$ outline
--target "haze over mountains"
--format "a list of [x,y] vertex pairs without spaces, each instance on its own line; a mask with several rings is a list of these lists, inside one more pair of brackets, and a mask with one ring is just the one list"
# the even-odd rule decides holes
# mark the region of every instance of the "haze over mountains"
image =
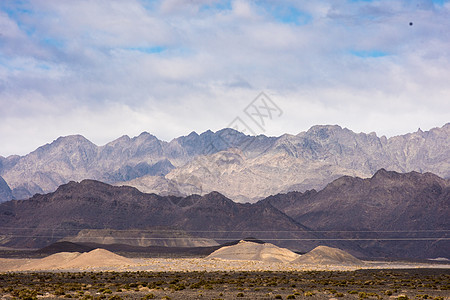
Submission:
[[[0,245],[19,247],[43,247],[62,239],[75,236],[87,238],[89,230],[95,233],[100,231],[92,229],[117,230],[135,230],[144,232],[156,230],[183,230],[195,237],[211,239],[221,242],[239,239],[250,236],[304,253],[321,244],[340,248],[360,257],[380,257],[423,258],[449,257],[450,242],[448,238],[450,202],[450,181],[429,173],[422,174],[415,172],[403,174],[382,169],[369,179],[344,176],[330,183],[321,191],[294,192],[272,196],[253,204],[236,203],[215,191],[204,196],[194,195],[186,197],[164,196],[142,193],[131,187],[117,187],[91,180],[85,180],[79,183],[73,182],[60,186],[54,193],[34,196],[28,200],[13,200],[0,204]],[[174,235],[169,234],[169,241]]]
[[131,138],[124,136],[103,146],[97,146],[81,135],[62,137],[24,156],[0,157],[0,175],[6,181],[7,185],[0,179],[0,201],[14,199],[26,199],[37,193],[54,192],[58,186],[73,180],[94,179],[113,184],[134,186],[145,192],[153,192],[162,195],[186,196],[194,193],[204,195],[213,191],[218,191],[235,201],[252,202],[277,193],[322,188],[331,181],[343,175],[370,177],[380,168],[402,172],[432,172],[444,178],[450,178],[450,122],[442,127],[388,138],[377,137],[375,133],[355,133],[348,129],[329,125],[320,125],[295,135],[286,134],[279,137],[249,136],[232,129],[225,129],[215,132],[207,131],[199,135],[195,132],[168,142],[162,141],[148,133],[143,133],[137,137]]

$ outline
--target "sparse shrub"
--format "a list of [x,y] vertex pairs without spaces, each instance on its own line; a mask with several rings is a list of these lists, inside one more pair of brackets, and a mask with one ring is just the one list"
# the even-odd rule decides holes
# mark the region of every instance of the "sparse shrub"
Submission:
[[155,295],[151,293],[149,294],[148,294],[141,298],[142,300],[153,299],[155,298]]
[[30,300],[36,300],[37,298],[37,293],[35,290],[21,289],[19,290],[14,290],[12,293],[12,295],[19,298],[19,299]]
[[368,295],[364,292],[359,292],[358,295],[360,299],[368,298]]
[[244,293],[241,292],[237,294],[237,297],[244,297]]
[[277,295],[273,298],[278,299],[282,299],[282,296],[281,295]]
[[400,295],[396,298],[399,300],[407,300],[410,298],[406,295]]
[[295,299],[297,298],[293,295],[289,295],[288,294],[287,299]]

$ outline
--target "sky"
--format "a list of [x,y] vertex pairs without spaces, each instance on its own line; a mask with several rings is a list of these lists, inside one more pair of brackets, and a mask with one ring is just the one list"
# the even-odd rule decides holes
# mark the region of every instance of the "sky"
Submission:
[[314,1],[274,0],[257,1],[235,0],[79,0],[75,1],[39,0],[28,1],[2,0],[0,4],[0,155],[25,154],[61,136],[80,134],[100,146],[123,135],[135,136],[145,131],[167,141],[194,131],[201,132],[237,126],[247,133],[277,136],[285,133],[296,134],[318,124],[337,124],[355,131],[391,136],[442,126],[450,121],[450,2],[425,0],[318,0]]

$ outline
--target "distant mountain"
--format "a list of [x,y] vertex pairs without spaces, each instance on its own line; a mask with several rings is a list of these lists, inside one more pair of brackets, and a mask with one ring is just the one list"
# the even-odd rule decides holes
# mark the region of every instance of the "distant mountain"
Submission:
[[[0,244],[5,246],[28,247],[43,247],[64,238],[76,236],[82,229],[145,230],[184,230],[191,234],[221,242],[239,239],[263,232],[269,238],[277,238],[277,236],[267,235],[266,231],[282,231],[285,237],[298,236],[314,240],[317,236],[309,232],[307,228],[296,222],[268,203],[246,204],[236,203],[216,192],[211,193],[204,196],[194,195],[185,198],[170,196],[164,197],[153,194],[145,194],[132,187],[116,187],[93,180],[85,180],[80,183],[73,182],[60,186],[55,192],[44,195],[37,194],[28,200],[13,200],[0,204],[0,227],[3,231],[0,235]],[[314,241],[307,241],[299,246],[300,250],[307,250],[318,243]]]
[[363,177],[370,177],[380,168],[401,172],[433,172],[445,178],[450,178],[450,123],[443,127],[424,132],[419,130],[415,133],[390,138],[378,137],[374,134],[355,133],[337,126],[314,126],[309,130],[295,136],[289,135],[269,139],[263,136],[259,136],[245,142],[245,146],[196,157],[184,165],[169,172],[163,179],[150,176],[144,176],[120,184],[135,186],[144,192],[166,193],[170,190],[170,194],[185,195],[193,193],[202,194],[217,190],[235,201],[250,202],[275,194],[293,191],[303,191],[311,189],[321,189],[329,182],[343,175]]
[[[373,256],[402,257],[449,257],[450,242],[449,238],[450,230],[450,180],[441,178],[433,174],[412,172],[404,174],[380,169],[372,178],[364,179],[346,176],[340,178],[327,185],[324,189],[318,192],[313,190],[305,193],[293,192],[272,196],[260,201],[269,203],[297,221],[312,229],[320,231],[330,238],[345,238],[375,239],[367,241],[361,241],[357,244]],[[438,240],[440,236],[448,240]]]
[[199,135],[194,132],[168,142],[162,141],[147,132],[133,138],[125,136],[99,147],[79,135],[59,138],[50,144],[45,145],[23,157],[13,156],[6,158],[0,157],[0,174],[10,186],[15,199],[26,199],[37,193],[54,192],[58,186],[73,180],[94,179],[113,184],[134,186],[145,192],[153,192],[163,195],[185,196],[194,193],[204,195],[213,191],[218,191],[235,201],[252,202],[276,193],[323,188],[328,182],[344,175],[363,177],[370,177],[380,168],[401,172],[432,172],[444,178],[450,178],[450,122],[442,127],[389,138],[379,137],[374,133],[355,133],[351,130],[334,125],[320,125],[295,135],[286,134],[279,137],[249,136],[232,129],[225,129],[215,132],[207,131]]

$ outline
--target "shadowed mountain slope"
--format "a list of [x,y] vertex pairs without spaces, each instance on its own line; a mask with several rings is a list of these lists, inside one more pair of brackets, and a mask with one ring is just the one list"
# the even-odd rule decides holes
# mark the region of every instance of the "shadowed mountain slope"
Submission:
[[4,179],[0,176],[0,202],[2,202],[10,200],[13,198],[12,192],[10,188]]
[[[152,194],[145,194],[132,187],[116,187],[93,180],[85,180],[79,183],[73,182],[60,186],[54,193],[43,195],[38,194],[27,200],[13,200],[0,204],[1,244],[6,246],[27,247],[42,247],[66,237],[75,235],[82,229],[106,229],[125,230],[129,229],[161,231],[182,229],[201,237],[214,239],[220,243],[250,236],[276,238],[278,235],[262,236],[266,231],[277,231],[294,232],[298,235],[311,239],[316,238],[306,228],[281,212],[268,203],[248,204],[236,203],[216,192],[204,196],[194,195],[184,198],[169,196],[165,197]],[[318,243],[309,241],[297,246],[305,252]]]
[[[362,248],[369,249],[373,256],[391,256],[402,255],[406,257],[448,257],[450,246],[449,235],[450,231],[450,180],[441,178],[433,174],[412,172],[404,174],[380,169],[373,177],[365,179],[354,177],[344,176],[332,182],[319,192],[311,191],[303,193],[297,192],[275,195],[261,201],[268,202],[297,221],[315,230],[324,231],[325,236],[345,239],[350,238],[369,239],[373,240],[357,242]],[[439,240],[439,236],[446,239]]]
[[[320,191],[294,192],[272,196],[253,204],[236,203],[216,191],[203,196],[193,195],[187,197],[161,196],[154,194],[145,194],[132,187],[117,187],[91,180],[85,180],[79,183],[73,182],[60,186],[54,193],[34,196],[28,200],[14,200],[0,204],[0,226],[2,230],[0,241],[3,246],[30,247],[41,247],[69,236],[74,236],[82,230],[94,229],[151,231],[184,230],[191,236],[215,240],[219,243],[241,239],[249,236],[304,253],[321,244],[343,249],[359,257],[380,257],[423,258],[448,257],[450,218],[450,182],[433,174],[412,172],[403,174],[382,169],[369,179],[345,176],[333,181]],[[173,234],[167,238],[174,238]]]

